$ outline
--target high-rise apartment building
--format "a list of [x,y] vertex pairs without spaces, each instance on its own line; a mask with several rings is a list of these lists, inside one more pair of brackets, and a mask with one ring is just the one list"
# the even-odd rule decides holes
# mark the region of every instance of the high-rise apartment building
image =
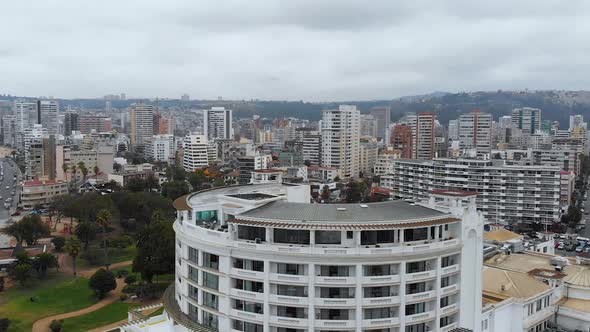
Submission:
[[22,133],[25,129],[30,127],[37,122],[37,110],[38,104],[34,102],[15,101],[13,106],[15,119],[15,130]]
[[448,139],[451,140],[458,140],[459,138],[459,120],[449,120],[448,129]]
[[221,107],[213,107],[208,110],[203,110],[203,133],[209,140],[218,139],[233,139],[233,131],[232,114],[232,110]]
[[376,118],[372,115],[364,114],[360,116],[360,135],[363,136],[373,137],[377,138],[378,128],[378,122]]
[[106,116],[100,115],[84,115],[79,117],[79,129],[82,134],[90,134],[93,130],[97,132],[108,132],[112,130],[111,123],[111,118]]
[[523,134],[533,134],[536,132],[541,130],[541,110],[539,109],[527,107],[517,108],[512,110],[511,121],[514,127],[522,130]]
[[359,146],[359,170],[363,175],[363,177],[367,177],[374,174],[374,170],[378,155],[379,150],[378,145],[376,141],[362,139]]
[[296,128],[296,140],[302,142],[302,156],[304,162],[309,162],[309,166],[319,166],[321,163],[321,136],[320,132],[311,128],[302,127],[304,128]]
[[400,151],[401,158],[413,158],[413,129],[410,125],[404,124],[398,124],[393,127],[391,138],[391,146],[392,148]]
[[579,127],[584,127],[586,130],[587,128],[587,124],[588,123],[584,122],[584,118],[583,115],[571,115],[569,118],[569,130],[571,131]]
[[188,135],[184,138],[183,145],[183,167],[186,172],[193,172],[198,169],[208,166],[208,150],[209,146],[207,138],[205,135]]
[[46,128],[49,135],[53,134],[54,135],[59,133],[59,122],[58,118],[59,110],[59,105],[57,101],[47,100],[38,100],[37,105],[37,124],[41,124],[45,128]]
[[461,149],[466,150],[475,150],[478,157],[485,155],[490,153],[492,146],[492,114],[481,112],[477,110],[472,112],[466,113],[461,115],[458,120],[458,135]]
[[145,104],[135,104],[131,106],[130,113],[130,123],[131,129],[130,142],[132,147],[142,146],[150,140],[154,133],[153,128],[154,106]]
[[373,107],[370,113],[376,121],[377,127],[376,129],[377,133],[376,137],[379,139],[387,140],[387,132],[389,125],[391,121],[391,108],[387,106],[381,106],[379,107]]
[[415,129],[413,132],[415,138],[413,148],[414,159],[432,159],[435,155],[435,128],[436,114],[429,112],[423,112],[417,114],[416,118]]
[[79,114],[75,112],[69,111],[67,111],[64,116],[64,135],[68,136],[72,135],[72,131],[80,131],[79,122]]
[[333,167],[338,168],[342,179],[355,178],[359,176],[359,156],[360,122],[360,111],[353,105],[340,105],[338,110],[326,110],[323,112],[321,133],[322,135],[322,165],[328,167]]
[[[2,118],[2,131],[3,143],[4,145],[20,147],[17,145],[17,137],[19,136],[16,132],[15,117],[14,115],[3,115]],[[20,135],[23,142],[24,140],[24,136]]]
[[174,135],[166,134],[164,135],[154,135],[151,140],[147,143],[145,147],[144,152],[146,156],[154,161],[168,162],[175,157],[176,149],[176,144]]

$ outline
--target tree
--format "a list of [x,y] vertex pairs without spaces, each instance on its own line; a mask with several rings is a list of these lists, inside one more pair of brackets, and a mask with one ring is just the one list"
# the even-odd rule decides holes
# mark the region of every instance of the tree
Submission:
[[349,203],[353,203],[360,202],[361,198],[361,193],[359,183],[352,179],[348,182],[347,187],[347,202]]
[[221,187],[225,185],[224,179],[222,177],[219,177],[215,178],[213,185],[215,187]]
[[24,217],[19,221],[1,230],[0,232],[13,237],[19,245],[24,241],[28,245],[32,245],[36,244],[38,240],[44,237],[48,237],[50,234],[50,228],[47,224],[43,223],[39,215],[29,215]]
[[103,243],[104,254],[105,262],[104,260],[105,266],[108,270],[109,263],[108,258],[108,249],[106,236],[107,236],[106,232],[107,228],[111,222],[112,216],[109,210],[105,209],[101,209],[103,210],[100,210],[97,216],[97,224],[102,227],[103,233],[102,231]]
[[172,182],[167,182],[163,184],[162,189],[162,195],[171,199],[174,200],[177,198],[189,193],[190,191],[188,185],[185,181],[170,181]]
[[65,238],[60,236],[55,236],[51,241],[54,246],[56,251],[60,252],[62,251],[65,244]]
[[31,265],[29,264],[24,263],[20,263],[15,266],[14,271],[15,279],[18,280],[21,285],[22,286],[30,276]]
[[146,181],[140,178],[132,178],[127,181],[127,182],[125,186],[125,189],[130,191],[133,192],[139,192],[144,191],[146,187]]
[[95,293],[99,299],[102,299],[107,293],[116,288],[116,280],[114,274],[110,271],[101,268],[94,273],[91,277],[89,283],[89,287],[94,290]]
[[173,228],[171,223],[158,220],[161,217],[156,217],[150,224],[139,233],[137,246],[138,250],[137,254],[133,262],[133,272],[139,272],[144,280],[151,284],[154,275],[170,273],[174,271],[175,251],[174,247],[175,239]]
[[201,169],[197,169],[196,171],[189,174],[188,179],[189,182],[192,187],[195,191],[201,190],[203,183],[205,183],[207,179],[203,170]]
[[41,278],[45,278],[48,268],[58,267],[58,261],[57,257],[49,253],[42,253],[37,255],[35,260],[33,260],[33,266]]
[[0,318],[0,332],[4,332],[8,331],[8,329],[10,325],[11,322],[10,321],[8,318]]
[[72,176],[71,180],[74,181],[77,177],[77,168],[75,164],[72,164],[70,167],[72,175]]
[[49,327],[52,332],[61,332],[62,330],[63,321],[61,320],[52,320]]
[[72,257],[73,271],[75,277],[77,273],[76,270],[76,260],[81,250],[81,243],[79,239],[75,236],[71,236],[66,242],[65,249],[69,256]]
[[117,163],[113,163],[113,169],[115,173],[119,173],[122,169],[122,165],[121,165]]
[[145,181],[145,186],[148,192],[149,191],[150,192],[154,190],[154,189],[158,190],[160,187],[159,181],[155,176],[154,174],[149,174],[144,181]]
[[65,163],[63,163],[62,166],[62,170],[64,174],[66,181],[67,183],[67,177],[68,165]]
[[100,172],[100,170],[98,166],[96,166],[98,165],[94,166],[93,171],[95,176],[99,174]]
[[337,175],[334,179],[334,182],[339,182],[340,181],[340,177],[338,176]]
[[322,187],[321,198],[325,204],[329,202],[331,193],[329,188],[328,185],[325,185]]
[[76,236],[81,240],[84,245],[84,250],[87,250],[90,242],[96,238],[96,225],[92,223],[87,221],[85,221],[78,223],[78,224],[75,231]]

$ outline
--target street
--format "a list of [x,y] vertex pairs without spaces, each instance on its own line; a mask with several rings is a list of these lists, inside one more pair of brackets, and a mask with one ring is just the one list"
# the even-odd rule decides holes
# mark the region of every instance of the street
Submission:
[[[4,175],[0,184],[0,227],[4,227],[7,226],[10,219],[10,215],[16,210],[20,189],[19,182],[23,179],[20,171],[13,160],[5,157],[1,159]],[[9,246],[9,238],[4,235],[0,234],[0,248]],[[4,208],[4,203],[9,196],[10,197],[14,198],[9,209]],[[14,180],[15,173],[17,176],[17,181]],[[11,195],[12,191],[16,194]]]

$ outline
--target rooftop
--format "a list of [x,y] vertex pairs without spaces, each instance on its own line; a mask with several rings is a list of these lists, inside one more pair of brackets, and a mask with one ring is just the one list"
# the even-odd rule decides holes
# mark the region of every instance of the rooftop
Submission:
[[491,302],[500,302],[496,299],[512,298],[521,299],[527,299],[531,297],[536,296],[552,288],[548,285],[527,274],[511,271],[504,270],[492,267],[486,267],[483,272],[483,288],[484,296]]
[[505,229],[499,229],[494,231],[484,232],[484,239],[488,241],[495,241],[502,242],[514,240],[523,238],[523,236],[521,235]]

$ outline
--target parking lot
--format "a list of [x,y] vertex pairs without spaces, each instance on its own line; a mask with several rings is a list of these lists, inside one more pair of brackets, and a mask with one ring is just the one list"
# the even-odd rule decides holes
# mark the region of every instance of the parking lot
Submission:
[[563,245],[559,247],[556,247],[555,252],[557,255],[566,256],[574,256],[579,253],[582,252],[590,253],[590,241],[587,240],[590,239],[590,211],[587,196],[585,196],[582,203],[581,210],[583,209],[582,214],[582,218],[584,225],[578,232],[578,238],[581,238],[581,241],[568,239],[564,238],[555,238],[556,246],[563,242]]

